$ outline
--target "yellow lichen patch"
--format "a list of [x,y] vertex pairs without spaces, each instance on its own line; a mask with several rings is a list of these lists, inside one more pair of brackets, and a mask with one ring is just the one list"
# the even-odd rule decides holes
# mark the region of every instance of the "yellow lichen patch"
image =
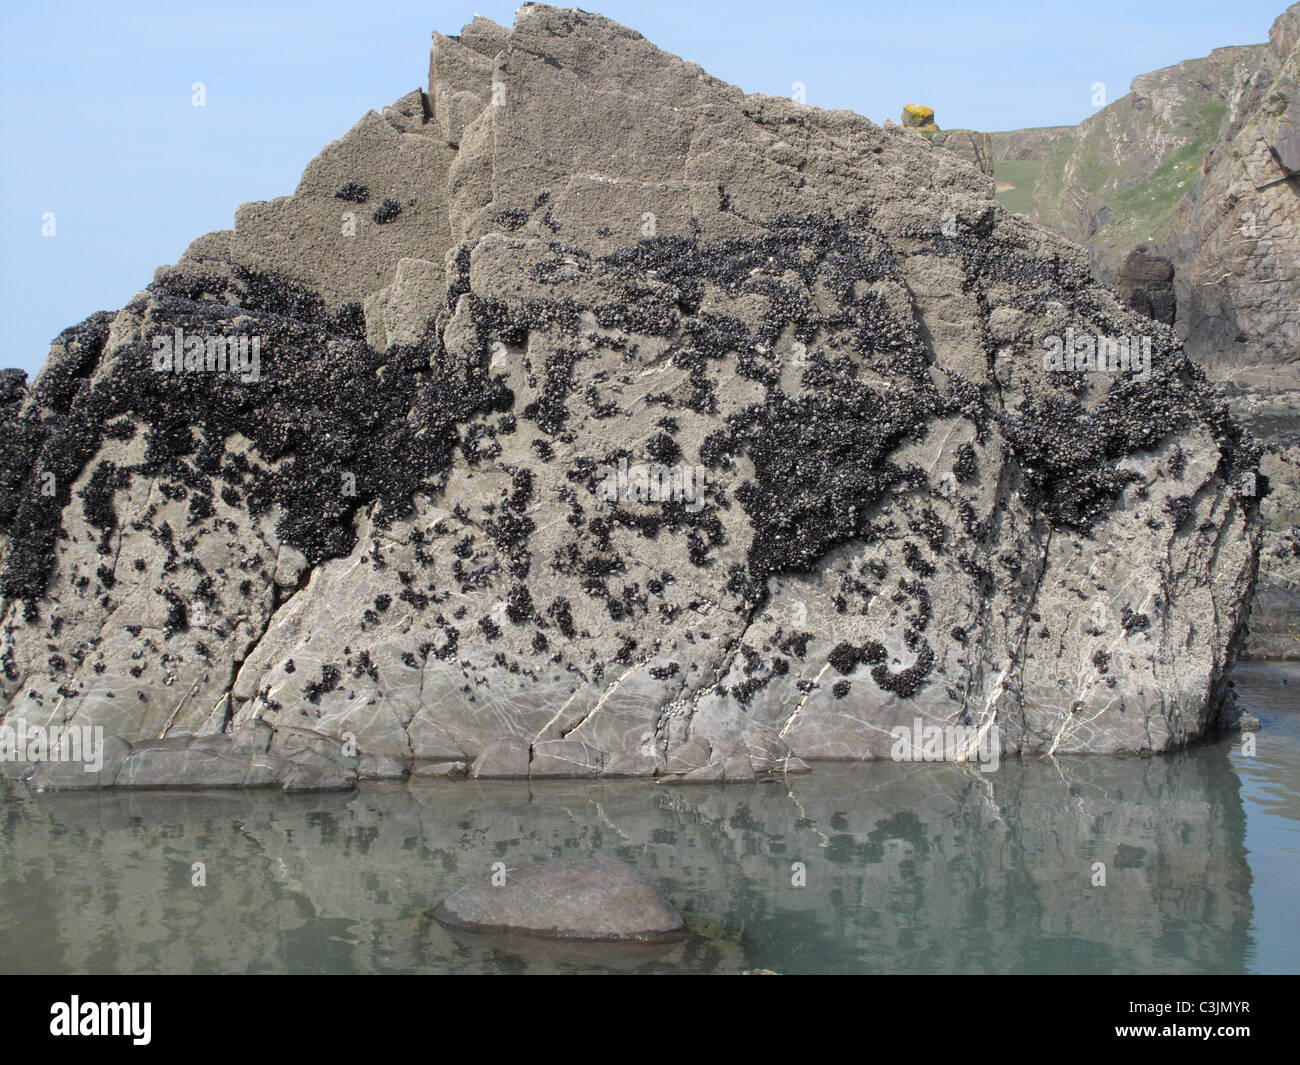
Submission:
[[934,120],[934,112],[932,108],[921,105],[910,104],[904,106],[901,117],[902,124],[908,128],[926,130],[937,130]]

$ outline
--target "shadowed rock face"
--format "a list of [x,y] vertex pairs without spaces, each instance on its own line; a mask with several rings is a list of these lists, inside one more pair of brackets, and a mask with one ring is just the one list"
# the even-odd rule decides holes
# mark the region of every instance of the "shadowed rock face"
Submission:
[[1259,468],[1270,484],[1270,494],[1262,501],[1260,510],[1265,526],[1260,557],[1260,571],[1249,620],[1250,639],[1244,654],[1257,659],[1300,659],[1300,432],[1294,427],[1269,442]]
[[1117,294],[1125,306],[1164,324],[1174,325],[1176,310],[1173,264],[1167,258],[1152,255],[1146,246],[1138,246],[1126,257],[1117,275],[1115,286]]
[[[1240,636],[1258,554],[1257,497],[1240,493],[1259,456],[1166,327],[1132,313],[1092,280],[1078,249],[998,209],[990,179],[911,132],[731,88],[598,15],[526,4],[509,30],[477,17],[459,38],[434,37],[429,86],[364,119],[310,164],[294,196],[240,208],[234,229],[202,237],[117,314],[101,313],[60,335],[29,394],[7,384],[1,480],[4,723],[98,725],[130,744],[200,734],[272,757],[301,784],[306,750],[332,763],[311,772],[389,776],[414,759],[503,775],[657,774],[710,781],[803,767],[799,759],[886,757],[893,727],[925,721],[992,728],[1005,752],[1170,750],[1211,731]],[[1151,353],[1139,371],[1047,370],[1043,353],[1063,337],[1128,338]],[[194,346],[212,338],[258,340],[233,372]],[[130,755],[156,784],[159,767],[226,764],[168,754]],[[164,371],[169,343],[193,368]]]

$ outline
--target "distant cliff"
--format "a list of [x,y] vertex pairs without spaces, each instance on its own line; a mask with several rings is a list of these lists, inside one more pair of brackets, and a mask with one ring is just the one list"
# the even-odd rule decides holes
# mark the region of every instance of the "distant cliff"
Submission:
[[1268,45],[1216,49],[1208,58],[1188,61],[1134,78],[1130,92],[1055,139],[1034,187],[1033,214],[1038,221],[1088,248],[1093,268],[1103,280],[1112,281],[1124,258],[1138,242],[1166,240],[1177,204],[1200,176],[1203,159],[1224,137],[1230,137],[1258,101],[1268,81]]
[[1180,321],[1185,325],[1189,355],[1204,365],[1212,377],[1267,390],[1300,387],[1300,189],[1300,36],[1300,4],[1295,4],[1274,23],[1268,48],[1270,78],[1252,107],[1243,113],[1230,138],[1220,138],[1206,155],[1199,179],[1179,202],[1166,239],[1167,253],[1175,261]]
[[1179,330],[1186,338],[1187,350],[1214,378],[1250,388],[1277,391],[1295,387],[1300,345],[1300,135],[1295,119],[1300,110],[1300,4],[1294,4],[1275,21],[1267,43],[1216,49],[1208,55],[1136,77],[1129,92],[1078,125],[993,133],[993,150],[1002,203],[1086,247],[1095,274],[1114,285],[1121,265],[1134,247],[1145,244],[1174,263]]

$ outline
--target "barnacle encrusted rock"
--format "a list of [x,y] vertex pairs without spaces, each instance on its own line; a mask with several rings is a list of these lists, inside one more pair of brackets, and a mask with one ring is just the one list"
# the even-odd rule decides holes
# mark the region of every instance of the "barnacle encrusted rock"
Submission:
[[[223,737],[242,751],[253,728],[266,764],[300,773],[302,749],[332,761],[319,772],[392,776],[397,763],[483,776],[641,774],[743,781],[814,759],[889,757],[892,727],[923,721],[993,729],[1004,752],[1168,751],[1214,730],[1249,603],[1258,554],[1258,454],[1168,328],[1129,311],[1092,279],[1080,249],[998,208],[990,179],[912,132],[732,88],[602,17],[529,3],[509,30],[478,17],[456,39],[434,35],[429,85],[366,117],[312,162],[293,196],[239,208],[233,229],[203,236],[118,313],[99,313],[61,334],[33,387],[0,377],[0,590],[4,724],[97,726],[134,747],[188,736]],[[155,784],[166,765],[221,765],[208,755],[132,754],[125,764]],[[1094,362],[1049,371],[1043,357],[1060,338],[1093,346]],[[1096,371],[1112,340],[1145,359]]]

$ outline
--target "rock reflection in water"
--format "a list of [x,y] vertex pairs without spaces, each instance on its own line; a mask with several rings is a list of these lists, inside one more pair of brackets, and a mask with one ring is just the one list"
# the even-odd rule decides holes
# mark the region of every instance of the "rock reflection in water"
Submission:
[[[766,967],[782,972],[1243,971],[1248,951],[1251,904],[1240,785],[1223,745],[1155,759],[1095,757],[1007,762],[993,775],[949,765],[821,764],[808,776],[752,785],[673,787],[635,781],[593,783],[463,782],[366,786],[357,794],[291,797],[276,793],[118,793],[29,795],[18,785],[0,799],[0,971],[733,971]],[[462,884],[490,874],[492,865],[597,855],[626,860],[654,878],[682,912],[695,935],[684,944],[630,949],[452,934],[429,919],[431,907]],[[1093,886],[1093,863],[1106,863],[1106,887]],[[206,886],[192,886],[195,862],[205,863]],[[794,887],[796,862],[806,867],[806,887]]]

